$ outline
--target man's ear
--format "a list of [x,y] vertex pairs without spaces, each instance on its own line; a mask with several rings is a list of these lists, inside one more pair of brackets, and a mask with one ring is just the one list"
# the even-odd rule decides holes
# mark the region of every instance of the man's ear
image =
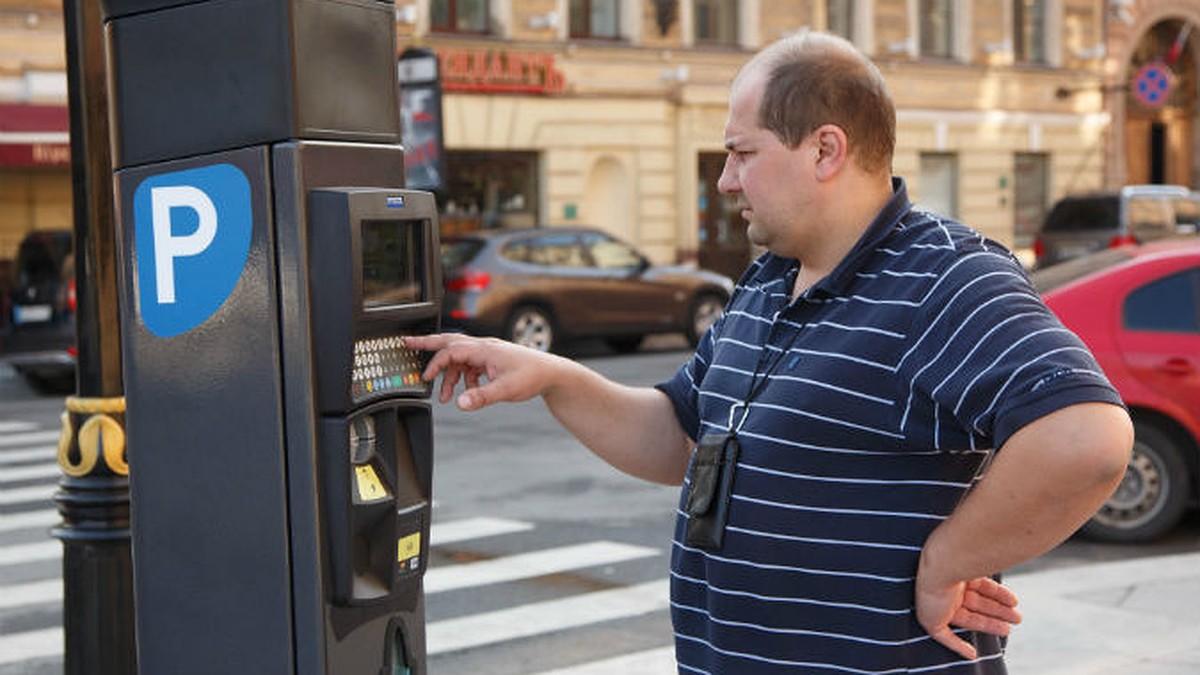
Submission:
[[849,151],[846,134],[842,128],[832,124],[825,124],[813,132],[816,151],[815,175],[818,180],[826,180],[834,177],[844,168],[849,159]]

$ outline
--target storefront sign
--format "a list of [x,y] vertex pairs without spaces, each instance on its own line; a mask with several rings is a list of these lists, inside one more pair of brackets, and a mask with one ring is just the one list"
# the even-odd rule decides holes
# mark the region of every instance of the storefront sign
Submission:
[[477,51],[456,49],[439,51],[440,71],[443,90],[453,92],[508,93],[552,94],[562,92],[565,88],[565,77],[556,67],[554,53],[497,50]]
[[9,143],[0,141],[0,166],[34,166],[57,167],[70,165],[70,149],[68,143]]
[[46,167],[69,166],[70,158],[67,109],[63,106],[18,104],[0,104],[0,166],[41,166]]

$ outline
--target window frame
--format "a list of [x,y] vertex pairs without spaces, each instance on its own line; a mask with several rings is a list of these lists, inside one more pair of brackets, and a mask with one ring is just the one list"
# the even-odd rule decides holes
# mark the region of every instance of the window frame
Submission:
[[[1012,0],[1012,52],[1014,63],[1033,65],[1049,65],[1049,8],[1047,0]],[[1028,16],[1027,5],[1034,5],[1037,15],[1032,18]]]
[[[920,58],[927,59],[950,60],[955,59],[957,54],[956,45],[959,31],[958,20],[959,8],[953,0],[918,0],[916,18],[918,37],[916,48]],[[939,12],[942,16],[943,31],[932,31],[932,20]],[[935,36],[941,39],[935,42]]]
[[[430,31],[436,33],[470,35],[491,35],[491,0],[430,0],[429,11]],[[482,26],[477,29],[464,29],[459,27],[460,4],[478,2],[482,5],[481,15]],[[445,23],[437,23],[435,19],[436,15],[435,7],[440,2],[445,3],[447,18]]]
[[[737,0],[693,0],[692,13],[692,29],[694,43],[699,46],[733,48],[740,47],[741,19]],[[728,15],[730,28],[727,35],[702,35],[701,29],[702,14],[707,15],[713,13],[706,11],[714,8],[718,10],[715,14],[713,24],[718,27],[718,33],[724,32],[719,27],[725,24],[721,20],[724,15]]]
[[[615,41],[623,38],[623,0],[569,0],[567,4],[568,10],[567,35],[568,39],[578,39]],[[595,28],[595,4],[606,3],[612,11],[612,34],[596,33]],[[586,26],[586,31],[576,32],[577,19]]]

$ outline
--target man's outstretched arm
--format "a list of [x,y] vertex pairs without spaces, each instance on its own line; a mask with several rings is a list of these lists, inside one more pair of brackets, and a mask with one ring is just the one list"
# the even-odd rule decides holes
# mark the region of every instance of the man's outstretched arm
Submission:
[[461,384],[455,403],[463,410],[475,410],[495,403],[523,401],[540,395],[558,422],[598,456],[621,471],[646,480],[668,484],[681,484],[693,446],[678,422],[668,397],[654,388],[626,386],[609,380],[577,362],[496,339],[443,334],[405,338],[406,347],[435,352],[423,376],[429,382],[442,375],[437,397],[443,403],[450,401]]

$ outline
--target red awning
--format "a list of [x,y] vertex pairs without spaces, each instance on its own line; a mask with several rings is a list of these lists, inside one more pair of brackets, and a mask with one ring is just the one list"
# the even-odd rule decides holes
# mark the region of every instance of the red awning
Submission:
[[65,106],[0,103],[0,166],[34,167],[39,166],[68,166],[70,162],[69,137],[69,115]]

